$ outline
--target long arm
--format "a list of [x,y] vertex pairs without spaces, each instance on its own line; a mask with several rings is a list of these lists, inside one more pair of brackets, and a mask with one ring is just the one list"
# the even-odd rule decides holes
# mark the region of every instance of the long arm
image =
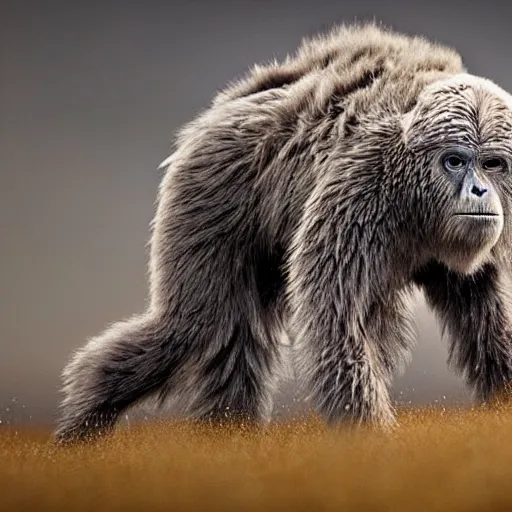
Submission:
[[373,422],[386,426],[395,422],[388,391],[392,372],[412,343],[409,312],[403,292],[394,280],[396,276],[391,272],[392,258],[388,234],[384,232],[386,223],[380,223],[379,218],[387,213],[374,201],[380,196],[370,186],[358,188],[365,197],[347,197],[347,191],[357,189],[343,182],[345,178],[333,175],[317,188],[305,209],[305,214],[295,241],[289,262],[288,289],[291,318],[290,326],[295,356],[296,371],[318,412],[330,423],[345,421],[358,423]]
[[457,370],[463,374],[468,383],[474,390],[478,399],[485,401],[491,399],[494,394],[503,392],[512,379],[512,299],[508,292],[510,286],[508,273],[497,264],[487,264],[471,276],[463,276],[448,269],[440,263],[432,262],[416,274],[415,281],[424,290],[427,302],[441,320],[444,330],[450,335],[449,361]]

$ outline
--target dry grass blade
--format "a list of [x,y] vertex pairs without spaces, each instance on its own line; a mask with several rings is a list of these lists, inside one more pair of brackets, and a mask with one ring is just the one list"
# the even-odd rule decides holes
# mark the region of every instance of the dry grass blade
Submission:
[[88,446],[58,448],[48,442],[48,435],[39,433],[0,431],[0,487],[2,491],[0,510],[223,510],[276,510],[313,511],[317,510],[452,511],[512,510],[512,436],[511,432],[512,408],[504,405],[485,410],[454,410],[447,412],[435,409],[405,410],[399,414],[400,426],[393,432],[387,434],[369,429],[332,431],[316,418],[274,424],[265,430],[197,427],[186,422],[155,423],[118,430],[113,437]]

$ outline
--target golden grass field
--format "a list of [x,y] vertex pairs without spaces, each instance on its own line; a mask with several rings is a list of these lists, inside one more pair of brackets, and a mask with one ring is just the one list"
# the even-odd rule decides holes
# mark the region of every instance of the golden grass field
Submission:
[[49,432],[0,431],[0,510],[65,511],[163,510],[238,511],[246,510],[341,511],[463,511],[512,510],[512,406],[497,405],[490,409],[404,409],[399,412],[399,425],[391,434],[365,428],[353,431],[329,429],[314,416],[275,424],[261,430],[200,427],[184,422],[156,422],[118,429],[114,436],[92,445],[59,448],[51,444]]

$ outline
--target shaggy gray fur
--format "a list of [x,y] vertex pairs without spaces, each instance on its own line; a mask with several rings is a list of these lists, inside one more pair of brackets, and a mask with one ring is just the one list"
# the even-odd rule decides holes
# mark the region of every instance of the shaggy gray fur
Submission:
[[[510,213],[512,193],[512,102],[508,94],[490,81],[467,74],[458,53],[449,48],[396,33],[372,24],[339,27],[324,36],[304,41],[295,56],[278,63],[255,67],[245,78],[218,94],[211,107],[180,131],[159,190],[158,206],[152,228],[150,263],[150,305],[145,313],[114,325],[79,350],[64,371],[63,413],[55,436],[61,441],[84,439],[112,429],[120,413],[147,396],[180,397],[190,418],[266,421],[272,410],[272,395],[281,364],[280,337],[283,328],[293,344],[295,370],[317,411],[329,422],[394,424],[388,391],[393,374],[407,361],[415,337],[410,308],[411,291],[419,285],[451,336],[451,360],[484,401],[506,386],[511,376],[511,300],[509,296]],[[451,149],[468,155],[466,168],[450,171],[441,156]]]

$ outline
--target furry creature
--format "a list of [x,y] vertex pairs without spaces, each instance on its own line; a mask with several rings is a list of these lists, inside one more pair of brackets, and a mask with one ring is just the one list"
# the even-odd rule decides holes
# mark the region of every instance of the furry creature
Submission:
[[296,374],[316,409],[330,423],[393,425],[394,415],[388,392],[393,375],[408,359],[414,338],[409,296],[419,285],[450,335],[450,359],[483,401],[507,387],[512,375],[512,315],[510,295],[510,218],[512,194],[512,97],[491,81],[468,74],[457,51],[420,38],[406,36],[372,24],[337,27],[328,34],[304,41],[296,54],[283,62],[259,66],[216,96],[211,106],[180,132],[159,190],[158,206],[152,227],[150,262],[150,304],[146,312],[110,327],[79,350],[64,371],[64,397],[56,438],[63,442],[111,431],[120,413],[144,397],[180,397],[190,418],[266,421],[272,410],[272,394],[282,359],[280,337],[283,328],[292,342]]

